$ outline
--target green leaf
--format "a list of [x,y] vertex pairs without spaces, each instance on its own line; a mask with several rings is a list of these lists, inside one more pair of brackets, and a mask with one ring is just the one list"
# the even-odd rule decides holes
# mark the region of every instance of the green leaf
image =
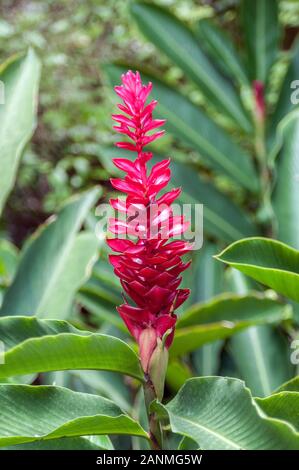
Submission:
[[94,233],[85,231],[80,233],[75,239],[64,269],[62,271],[53,288],[54,295],[48,299],[46,309],[38,316],[41,318],[59,318],[64,319],[70,316],[71,309],[75,295],[78,290],[91,274],[93,265],[98,257],[98,251],[99,243]]
[[7,287],[10,283],[15,273],[17,265],[18,259],[18,251],[16,247],[6,239],[0,239],[0,286],[4,286]]
[[222,265],[216,262],[216,261],[213,257],[217,251],[217,245],[206,240],[201,250],[197,253],[195,253],[196,257],[193,263],[194,269],[194,279],[195,277],[194,286],[191,295],[193,302],[205,301],[209,300],[214,296],[220,293],[223,289],[223,278],[224,270]]
[[188,380],[174,399],[161,410],[161,405],[155,405],[156,411],[161,412],[166,410],[169,416],[172,431],[189,437],[196,441],[201,448],[207,450],[278,450],[299,449],[299,437],[289,425],[278,420],[266,418],[255,404],[248,389],[244,387],[244,383],[236,379],[217,377],[203,377]]
[[7,351],[13,348],[19,344],[28,340],[49,335],[55,335],[61,333],[71,333],[85,335],[90,335],[91,332],[79,330],[66,321],[56,320],[40,320],[35,317],[9,316],[7,317],[0,317],[0,339],[5,345],[5,350]]
[[248,87],[249,86],[249,82],[245,67],[237,50],[231,38],[212,20],[207,18],[203,18],[197,23],[195,32],[202,46],[213,61],[223,72],[227,76],[231,78],[240,85]]
[[[291,86],[293,81],[298,80],[299,74],[299,38],[295,43],[290,52],[290,62],[283,82],[281,87],[279,96],[273,116],[271,118],[271,128],[272,138],[280,121],[292,110],[298,107],[298,91]],[[297,97],[297,104],[292,103],[291,96],[294,92],[296,99]]]
[[[153,97],[159,101],[156,115],[167,119],[165,126],[175,137],[182,140],[182,142],[198,152],[203,158],[206,165],[229,176],[239,184],[251,191],[257,191],[259,183],[249,154],[238,145],[232,141],[228,134],[224,131],[209,118],[196,106],[185,97],[169,86],[152,76],[141,73],[143,80],[153,82]],[[119,83],[121,74],[126,70],[123,66],[110,65],[105,67],[105,69],[111,81],[114,85]]]
[[[76,236],[90,209],[96,201],[99,195],[99,189],[93,189],[71,199],[60,211],[56,218],[52,218],[43,226],[37,232],[26,246],[14,280],[6,293],[0,313],[4,315],[33,315],[42,316],[53,313],[53,298],[56,294],[56,290],[59,285],[60,281],[65,283],[66,271],[69,267],[73,269],[72,251],[74,246]],[[68,298],[73,290],[73,286],[68,283]],[[59,310],[64,310],[60,314],[64,316],[65,312],[62,305]]]
[[[296,221],[299,217],[298,202],[299,193],[298,188],[299,162],[298,154],[299,150],[299,109],[287,115],[278,126],[276,138],[276,145],[271,156],[273,161],[280,149],[279,157],[276,160],[276,184],[272,197],[273,201],[272,205],[276,217],[275,221],[276,237],[283,242],[289,244],[294,248],[299,249],[299,229]],[[299,315],[299,304],[293,303],[295,318],[298,323]],[[299,46],[297,53],[299,55]],[[299,63],[298,65],[298,73],[299,71]],[[287,180],[288,184],[285,184]]]
[[122,409],[128,412],[131,410],[130,395],[130,390],[124,382],[122,377],[118,374],[104,371],[86,370],[80,370],[78,371],[73,371],[73,374],[77,377],[86,385],[90,387],[90,389],[97,392],[101,395],[111,400],[115,403]]
[[[144,429],[148,430],[148,420],[146,407],[145,403],[144,392],[141,387],[137,392],[134,403],[132,411],[134,419],[138,421]],[[133,450],[150,450],[150,444],[147,440],[137,437],[132,437],[132,444]]]
[[[270,326],[266,325],[257,326],[251,327],[231,337],[229,344],[233,359],[236,364],[242,378],[255,396],[264,396],[268,395],[282,383],[290,378],[293,372],[289,357],[289,345],[285,338],[276,330]],[[245,294],[249,292],[249,279],[244,277],[239,271],[232,269],[230,273],[230,288],[239,294]]]
[[107,322],[114,325],[122,331],[127,332],[127,329],[116,311],[116,306],[121,304],[123,300],[121,296],[121,289],[119,281],[113,271],[113,267],[108,263],[106,255],[105,258],[101,258],[94,267],[91,278],[82,286],[76,297],[79,302],[90,312],[97,321],[103,322]]
[[261,319],[264,313],[266,317],[270,314],[274,318],[280,317],[288,319],[290,315],[289,306],[283,304],[277,300],[268,297],[262,294],[250,292],[252,293],[242,295],[225,293],[221,294],[206,302],[193,305],[178,319],[177,328],[183,328],[195,325],[205,324],[212,324],[225,321],[230,322],[248,320],[256,317]]
[[248,69],[250,72],[252,80],[259,80],[264,83],[268,82],[269,76],[269,71],[272,65],[277,58],[279,50],[279,42],[281,33],[278,18],[278,4],[277,0],[243,0],[241,3],[241,15],[242,25],[245,36],[245,44],[247,49],[248,63]]
[[231,84],[217,70],[201,48],[201,44],[190,30],[180,21],[166,10],[156,6],[143,3],[132,3],[132,13],[142,33],[170,58],[177,66],[181,67],[184,72],[199,88],[206,98],[215,108],[229,117],[240,127],[248,132],[251,130],[251,124],[241,104],[238,94]]
[[199,203],[203,204],[204,230],[211,234],[223,240],[236,240],[238,233],[256,233],[256,229],[253,224],[237,206],[223,194],[212,185],[204,180],[190,168],[183,164],[175,162],[171,164],[172,175],[171,184],[174,187],[181,186],[183,190],[180,200],[184,203],[189,203],[194,204]]
[[100,320],[100,323],[105,322],[115,326],[120,330],[127,333],[127,329],[115,309],[116,305],[120,305],[122,301],[118,302],[118,304],[112,303],[111,305],[109,301],[103,300],[102,294],[106,295],[106,292],[100,291],[97,287],[91,286],[91,283],[88,283],[79,292],[76,297],[78,301],[86,310],[90,312],[96,321]]
[[[223,274],[224,270],[222,265],[213,259],[213,255],[217,252],[217,248],[213,243],[205,242],[203,247],[193,261],[193,267],[195,263],[194,283],[191,289],[191,294],[193,302],[205,301],[209,300],[214,296],[220,293],[222,289],[223,279]],[[194,352],[193,357],[193,361],[197,375],[207,376],[217,374],[220,363],[220,351],[223,345],[223,341],[219,340],[202,346],[199,350]]]
[[183,361],[176,359],[169,361],[166,375],[166,379],[167,385],[172,391],[177,392],[181,386],[185,383],[186,380],[192,377],[192,372],[188,366]]
[[97,369],[118,372],[143,380],[143,375],[138,358],[135,353],[126,343],[115,337],[77,330],[65,321],[45,320],[39,320],[33,317],[1,317],[0,322],[0,338],[5,347],[4,364],[0,365],[0,379],[11,376],[28,374],[36,372],[42,372],[64,370]]
[[11,189],[14,183],[20,159],[25,146],[32,134],[35,124],[35,120],[38,89],[40,74],[40,63],[34,51],[30,50],[25,56],[16,56],[5,63],[0,68],[0,84],[2,81],[4,88],[4,104],[0,104],[0,120],[1,124],[0,135],[1,149],[0,164],[1,168],[0,183],[0,214]]
[[282,135],[283,147],[277,163],[277,178],[275,190],[273,198],[273,204],[274,210],[277,220],[277,230],[278,228],[277,238],[299,250],[299,226],[298,222],[299,214],[299,203],[298,205],[299,196],[299,110],[290,115],[282,129]]
[[292,391],[284,391],[286,392],[275,393],[275,394],[263,399],[256,399],[258,406],[265,412],[267,416],[287,422],[292,425],[298,434],[299,438],[299,393]]
[[217,259],[232,266],[247,275],[295,301],[299,302],[299,251],[296,250],[281,242],[261,237],[255,237],[237,241],[232,244],[216,256]]
[[0,401],[1,405],[0,428],[0,447],[42,440],[57,439],[63,437],[73,437],[102,434],[126,434],[147,437],[147,434],[136,421],[124,414],[113,402],[98,396],[74,392],[68,389],[50,386],[34,386],[0,385]]
[[181,440],[178,447],[178,450],[198,450],[198,444],[192,439],[186,436],[181,439]]
[[293,371],[290,363],[289,356],[290,355],[287,341],[279,332],[270,327],[262,325],[258,327],[253,327],[236,335],[231,338],[233,355],[235,361],[243,379],[254,395],[261,397],[266,396],[273,392],[280,384],[292,376]]
[[63,437],[59,439],[54,439],[44,440],[26,443],[7,447],[1,449],[4,450],[95,450],[113,450],[113,446],[108,436],[102,435],[97,436],[79,437],[71,438],[67,438]]
[[171,357],[181,355],[191,351],[209,342],[220,339],[224,339],[241,330],[249,327],[253,325],[268,323],[274,323],[290,317],[290,310],[289,305],[285,306],[275,300],[271,299],[259,294],[240,295],[226,294],[222,294],[208,302],[192,306],[178,321],[175,338],[170,351]]
[[299,392],[299,376],[297,376],[283,384],[277,389],[275,393],[283,392],[286,391],[295,392]]

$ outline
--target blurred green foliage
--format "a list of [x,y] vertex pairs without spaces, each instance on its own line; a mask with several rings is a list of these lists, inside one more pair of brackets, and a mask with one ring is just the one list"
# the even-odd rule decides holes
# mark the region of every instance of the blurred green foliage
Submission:
[[[78,0],[46,1],[28,0],[2,0],[0,7],[0,54],[2,59],[33,46],[41,58],[43,66],[40,94],[38,124],[31,146],[24,155],[17,183],[6,210],[4,219],[12,238],[19,244],[30,233],[73,192],[107,180],[109,174],[99,163],[103,157],[99,146],[112,142],[115,138],[111,128],[112,94],[105,80],[102,65],[113,60],[148,66],[164,79],[174,83],[178,82],[195,102],[202,102],[202,97],[192,84],[185,84],[181,69],[171,64],[163,54],[157,54],[154,46],[144,39],[128,12],[129,0],[90,0],[82,2]],[[223,25],[237,37],[238,33],[235,29],[235,7],[238,1],[230,0],[211,1],[207,0],[158,0],[153,3],[171,8],[182,20],[190,23],[202,18],[217,15]],[[298,1],[281,1],[281,17],[284,23],[293,27],[299,25],[299,12]],[[279,84],[284,68],[283,57],[271,79]],[[161,144],[168,147],[171,136]]]
[[2,1],[0,8],[0,47],[2,59],[33,46],[42,59],[43,69],[40,94],[38,127],[31,148],[24,156],[19,178],[8,210],[10,218],[14,218],[14,213],[21,213],[26,200],[27,217],[31,214],[29,225],[36,225],[43,212],[52,213],[57,205],[74,191],[105,179],[108,175],[98,166],[98,156],[99,150],[96,144],[111,142],[112,137],[111,124],[111,95],[105,86],[101,65],[112,59],[145,61],[154,56],[153,47],[139,40],[140,36],[129,16],[127,1],[106,0],[90,0],[82,3],[78,0],[50,1]]

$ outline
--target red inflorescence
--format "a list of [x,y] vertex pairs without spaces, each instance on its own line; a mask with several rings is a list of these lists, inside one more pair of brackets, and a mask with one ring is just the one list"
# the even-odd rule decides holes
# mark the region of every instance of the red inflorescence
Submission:
[[[120,278],[124,293],[124,304],[118,307],[118,311],[132,335],[138,341],[141,361],[144,371],[148,372],[150,359],[159,339],[164,339],[167,349],[173,341],[176,318],[174,312],[188,297],[189,289],[178,289],[182,279],[179,275],[191,264],[182,262],[181,256],[191,250],[191,245],[183,240],[167,241],[174,236],[184,233],[189,224],[184,221],[184,217],[174,215],[171,206],[180,193],[180,189],[173,189],[157,199],[157,194],[167,185],[171,177],[169,166],[170,160],[164,160],[153,165],[150,172],[147,168],[147,163],[152,157],[152,153],[144,151],[144,147],[163,135],[164,131],[153,131],[164,124],[164,120],[153,119],[152,114],[158,101],[152,101],[147,104],[147,100],[152,88],[152,84],[143,85],[139,73],[127,72],[122,77],[122,85],[114,87],[116,92],[121,98],[124,104],[118,104],[118,108],[125,114],[113,114],[113,118],[118,124],[114,129],[130,138],[132,142],[118,142],[116,146],[137,153],[137,158],[133,161],[123,158],[113,159],[114,165],[127,174],[124,178],[110,179],[114,188],[127,194],[126,200],[111,199],[110,203],[114,209],[125,214],[125,220],[109,219],[109,230],[116,235],[136,235],[135,239],[114,238],[106,240],[111,249],[119,253],[110,255],[110,261],[114,268],[115,274]],[[128,295],[134,304],[128,302]]]
[[266,109],[264,91],[264,86],[263,82],[256,80],[253,83],[253,88],[255,103],[255,109],[256,115],[259,120],[264,120],[265,116]]

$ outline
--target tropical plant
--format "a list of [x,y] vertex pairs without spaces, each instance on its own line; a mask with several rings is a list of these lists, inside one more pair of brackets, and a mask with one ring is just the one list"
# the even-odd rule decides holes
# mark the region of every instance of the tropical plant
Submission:
[[[243,295],[263,288],[248,281],[234,270],[224,272],[209,259],[226,243],[253,236],[272,236],[299,249],[297,214],[297,194],[298,182],[296,178],[298,130],[299,116],[294,82],[298,76],[298,40],[287,53],[285,71],[278,84],[271,79],[273,72],[286,56],[282,49],[283,28],[279,16],[279,1],[240,1],[236,17],[242,38],[237,43],[221,26],[217,18],[196,20],[191,28],[166,9],[147,2],[131,2],[131,13],[143,35],[176,66],[180,68],[185,92],[181,93],[171,81],[164,82],[150,69],[143,70],[142,76],[154,84],[156,96],[160,104],[155,116],[167,118],[165,126],[173,136],[175,146],[169,149],[176,161],[172,165],[175,184],[183,187],[181,202],[198,202],[204,204],[204,222],[205,242],[202,250],[194,256],[196,268],[188,286],[192,288],[191,302],[207,300],[225,290]],[[229,372],[244,379],[255,395],[266,396],[295,373],[290,363],[286,336],[271,327],[260,326],[251,328],[231,338],[220,363],[220,354],[223,349],[223,342],[212,343],[193,354],[193,363],[198,373],[213,374],[225,371],[228,364]],[[119,63],[105,67],[111,82],[115,83],[124,66]],[[298,307],[292,303],[296,320]],[[134,63],[125,66],[134,69]]]

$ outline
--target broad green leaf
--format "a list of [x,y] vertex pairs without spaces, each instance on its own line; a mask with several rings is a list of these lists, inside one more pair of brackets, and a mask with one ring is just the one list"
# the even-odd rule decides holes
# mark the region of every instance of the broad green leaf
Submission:
[[224,294],[214,297],[211,301],[201,304],[195,304],[178,320],[175,338],[170,351],[170,356],[178,356],[192,351],[205,344],[218,339],[224,339],[239,331],[254,325],[268,323],[275,323],[283,319],[289,318],[291,313],[289,305],[285,306],[276,301],[259,294],[251,294],[248,295]]
[[[212,297],[220,293],[222,289],[223,279],[223,267],[213,259],[213,255],[217,252],[217,248],[213,243],[205,242],[203,247],[193,261],[192,266],[195,265],[194,280],[191,290],[191,294],[193,302],[206,301],[210,300]],[[199,350],[194,352],[193,357],[193,361],[197,375],[208,376],[217,374],[220,363],[220,351],[223,345],[223,341],[219,340],[202,346]]]
[[107,261],[107,256],[103,255],[106,257],[100,259],[93,268],[92,276],[81,288],[76,297],[79,302],[92,314],[96,321],[107,322],[114,325],[122,331],[128,331],[116,310],[116,306],[121,304],[123,300],[121,296],[121,289],[119,279],[114,275],[113,268]]
[[[37,375],[36,373],[32,373],[34,374],[22,375],[15,377],[8,377],[0,379],[1,384],[2,383],[9,384],[29,385],[33,383],[37,377]],[[0,357],[2,360],[1,356]]]
[[121,289],[119,279],[115,275],[114,270],[112,266],[108,260],[108,255],[106,251],[102,257],[95,265],[93,269],[93,277],[98,281],[102,283],[112,294],[113,301],[119,302],[120,299],[122,299],[121,294],[120,295]]
[[4,364],[0,365],[0,379],[6,378],[10,376],[29,374],[36,372],[41,372],[65,370],[97,369],[118,372],[143,380],[143,375],[138,358],[132,349],[120,339],[110,336],[77,330],[65,321],[41,320],[31,317],[1,317],[0,322],[0,338],[5,347]]
[[49,386],[34,386],[0,385],[0,402],[1,406],[0,425],[0,447],[43,440],[57,439],[63,437],[73,437],[102,434],[126,434],[147,437],[146,433],[136,421],[124,414],[121,409],[112,402],[102,397],[72,391],[64,388]]
[[[276,184],[273,196],[273,207],[276,218],[276,235],[279,240],[290,245],[299,250],[299,229],[296,221],[299,217],[298,202],[299,193],[298,188],[299,162],[298,154],[299,150],[299,109],[287,115],[279,125],[277,133],[277,149],[281,148],[279,156],[276,160]],[[299,311],[298,304],[293,303],[295,319],[299,319]],[[274,150],[273,156],[275,159],[276,153]],[[288,184],[284,184],[287,180]]]
[[[168,413],[172,431],[187,436],[197,442],[201,449],[208,450],[299,450],[299,437],[291,426],[278,420],[267,418],[255,404],[249,391],[240,380],[220,377],[203,377],[188,380],[174,399],[165,406],[163,411]],[[162,412],[161,405],[155,405],[157,412]]]
[[[140,388],[137,393],[135,399],[132,411],[133,418],[144,428],[142,429],[148,430],[148,419],[147,414],[144,397],[144,392],[142,388]],[[133,450],[150,450],[151,447],[149,442],[146,440],[136,436],[132,436],[132,444]]]
[[[178,328],[184,328],[192,326],[212,324],[220,322],[230,322],[241,321],[256,318],[264,319],[269,315],[274,318],[290,318],[291,313],[288,305],[283,304],[277,300],[268,297],[263,294],[251,292],[247,294],[241,295],[230,293],[225,293],[214,297],[210,300],[202,303],[196,304],[189,308],[179,319],[177,325]],[[227,325],[228,327],[233,325]]]
[[194,284],[191,292],[191,296],[193,303],[197,302],[210,300],[214,296],[220,293],[223,289],[223,279],[224,269],[213,257],[217,251],[217,245],[206,240],[201,250],[197,253],[191,268],[194,270]]
[[[243,149],[231,139],[229,135],[224,131],[209,118],[196,106],[189,100],[174,89],[151,75],[142,74],[143,80],[153,82],[153,97],[159,101],[157,108],[157,116],[167,119],[165,126],[173,135],[191,148],[197,151],[202,157],[206,165],[229,176],[239,184],[250,191],[257,191],[259,185],[255,171],[249,153]],[[125,70],[123,66],[110,65],[105,67],[112,84],[118,84],[120,80],[120,76]]]
[[114,450],[114,447],[109,436],[103,435],[92,435],[90,436],[86,436],[85,440],[89,441],[91,445],[95,446],[104,450],[106,449],[109,450]]
[[[84,282],[88,279],[91,274],[93,265],[98,257],[97,253],[99,244],[95,234],[86,231],[80,233],[75,239],[65,266],[55,284],[52,291],[56,293],[47,302],[46,309],[38,316],[41,318],[59,318],[63,319],[70,316],[71,309],[76,292]],[[63,312],[61,310],[63,305]]]
[[277,389],[275,393],[286,392],[284,391],[295,392],[299,392],[299,376],[294,377],[294,378],[283,384]]
[[278,56],[280,35],[281,32],[278,20],[278,4],[277,0],[242,0],[241,5],[241,11],[242,29],[244,30],[248,61],[248,67],[252,80],[259,80],[264,83],[268,82],[269,76],[269,71],[272,65]]
[[215,22],[208,18],[203,18],[197,23],[195,32],[202,46],[213,61],[223,72],[227,76],[231,78],[240,85],[248,87],[249,86],[249,82],[245,67],[237,50],[232,40]]
[[[228,197],[216,189],[212,184],[200,177],[197,171],[179,162],[172,162],[170,167],[172,172],[172,177],[169,187],[182,187],[182,193],[178,201],[184,204],[203,204],[203,215],[204,223],[203,228],[209,234],[226,241],[230,242],[244,236],[244,234],[251,235],[256,234],[257,229],[240,208],[233,203]],[[128,152],[118,150],[108,147],[102,150],[110,160],[113,156],[120,155],[126,158],[129,157]],[[154,160],[159,161],[160,157]]]
[[175,162],[171,164],[172,175],[171,186],[181,186],[183,190],[180,200],[183,203],[189,203],[194,204],[199,203],[203,204],[203,208],[204,228],[207,232],[224,240],[235,240],[238,233],[256,233],[256,229],[252,222],[247,217],[235,204],[208,182],[204,180],[192,169],[181,163]]
[[[55,218],[51,218],[31,239],[25,248],[14,280],[6,293],[0,313],[4,315],[33,315],[42,316],[47,314],[49,304],[51,313],[53,313],[53,297],[56,293],[56,289],[61,280],[65,279],[68,263],[73,268],[72,252],[76,236],[90,209],[95,203],[99,194],[99,189],[93,189],[71,199],[62,209]],[[61,315],[65,314],[63,304],[60,308]],[[74,287],[68,286],[72,291]]]
[[[148,420],[143,388],[140,388],[137,392],[132,410],[132,414],[134,419],[139,422],[144,429],[148,430]],[[136,436],[132,436],[132,444],[133,450],[150,450],[150,445],[148,441],[142,438]]]
[[191,378],[193,374],[187,364],[182,361],[177,359],[169,360],[167,371],[166,378],[167,385],[172,391],[177,392],[187,379]]
[[0,67],[0,82],[3,87],[4,99],[4,104],[0,103],[0,120],[1,124],[0,135],[1,150],[0,161],[1,172],[0,179],[0,214],[2,210],[7,197],[14,183],[20,159],[25,146],[32,134],[35,124],[35,119],[37,103],[38,86],[40,75],[40,63],[33,50],[29,50],[27,54],[23,56],[18,56],[9,60]]
[[201,42],[197,40],[193,33],[180,21],[166,10],[154,5],[142,3],[132,3],[132,13],[142,33],[160,49],[177,65],[182,69],[187,76],[194,81],[210,104],[214,105],[220,112],[224,113],[229,117],[239,126],[247,132],[251,131],[251,124],[246,113],[242,107],[238,94],[231,84],[219,72],[205,54],[201,47]]
[[247,275],[295,301],[299,302],[299,251],[296,250],[281,242],[261,237],[254,237],[238,241],[232,244],[216,256],[217,259],[232,266]]
[[1,449],[4,450],[95,450],[113,450],[113,446],[108,436],[102,435],[97,436],[79,437],[71,438],[67,438],[63,437],[58,439],[54,439],[44,440],[26,443],[7,447]]
[[34,317],[9,316],[5,317],[0,317],[0,339],[5,345],[5,350],[8,351],[21,343],[31,339],[62,333],[72,333],[80,335],[88,335],[92,333],[88,331],[82,331],[76,328],[66,321],[58,320],[41,320]]
[[278,228],[277,238],[299,250],[299,226],[298,222],[299,214],[299,123],[299,111],[295,111],[288,119],[283,127],[282,134],[283,146],[277,164],[277,178],[275,190],[273,198],[273,206],[277,221],[277,230]]
[[181,440],[178,447],[178,450],[198,450],[198,444],[192,439],[186,436],[181,439]]
[[[264,396],[268,395],[282,383],[289,379],[292,375],[293,371],[289,357],[289,346],[286,339],[276,330],[272,327],[267,325],[254,326],[234,335],[230,339],[229,344],[233,359],[236,364],[242,378],[250,389],[254,396]],[[250,291],[249,279],[244,276],[239,271],[232,269],[230,273],[230,289],[234,292],[245,295]]]
[[[290,62],[283,82],[281,87],[279,96],[273,116],[271,118],[271,127],[272,139],[276,131],[277,126],[282,119],[292,110],[299,104],[298,85],[296,85],[295,81],[298,80],[299,74],[299,38],[295,43],[290,52]],[[292,103],[292,94],[294,99],[295,103]],[[294,89],[294,84],[296,86]]]
[[299,435],[299,393],[292,391],[286,391],[284,392],[276,393],[266,398],[260,399],[256,399],[258,406],[265,412],[267,416],[287,422],[291,424]]
[[[76,297],[78,301],[85,309],[91,313],[95,320],[102,322],[107,322],[115,326],[120,330],[125,332],[127,330],[123,322],[117,313],[115,307],[117,304],[110,304],[106,302],[103,298],[102,294],[105,294],[96,287],[96,289],[89,283],[82,288]],[[120,305],[121,301],[117,305]]]
[[104,371],[88,370],[82,370],[80,371],[73,371],[72,373],[77,377],[92,390],[97,392],[101,395],[111,400],[115,403],[122,409],[129,412],[131,408],[130,397],[130,391],[128,387],[124,382],[122,377],[120,375],[113,373]]
[[287,340],[276,330],[268,326],[263,325],[250,328],[243,332],[239,333],[231,338],[233,356],[241,375],[245,382],[255,396],[263,397],[268,395],[274,391],[280,384],[292,376],[293,372],[289,357],[290,356]]
[[17,266],[18,258],[18,251],[16,247],[12,243],[5,239],[0,239],[0,285],[5,287],[9,285],[14,275]]
[[11,282],[16,270],[18,261],[18,251],[16,247],[6,239],[0,239],[0,309],[2,303],[5,291]]

